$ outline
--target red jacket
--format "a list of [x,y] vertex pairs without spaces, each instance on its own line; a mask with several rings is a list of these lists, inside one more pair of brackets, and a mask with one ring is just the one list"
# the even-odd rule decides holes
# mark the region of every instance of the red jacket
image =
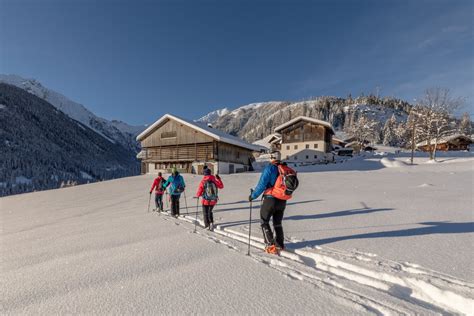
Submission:
[[[199,197],[203,195],[204,188],[204,184],[209,180],[215,183],[218,189],[223,189],[224,187],[223,183],[221,179],[217,179],[215,176],[211,175],[207,176],[204,176],[199,185],[196,195],[196,197]],[[218,202],[216,201],[211,201],[203,199],[202,200],[202,205],[214,205]]]
[[159,186],[160,182],[162,182],[162,185],[165,181],[166,180],[162,177],[158,177],[156,178],[155,178],[151,188],[150,191],[151,193],[155,188],[155,193],[159,195],[163,195],[164,193],[164,191],[162,187]]

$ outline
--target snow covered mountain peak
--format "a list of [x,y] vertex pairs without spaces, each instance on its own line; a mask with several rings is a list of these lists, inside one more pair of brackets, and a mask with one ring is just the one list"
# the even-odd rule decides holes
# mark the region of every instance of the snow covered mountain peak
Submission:
[[218,118],[229,113],[230,111],[227,107],[225,108],[216,110],[209,113],[195,121],[200,122],[207,123],[216,121]]
[[48,102],[71,118],[81,123],[90,128],[105,138],[110,141],[119,143],[126,148],[134,151],[138,151],[138,145],[135,140],[135,136],[145,128],[144,126],[132,126],[120,121],[109,121],[103,118],[97,116],[81,104],[71,100],[65,96],[53,90],[46,88],[38,81],[34,79],[27,79],[17,75],[11,74],[0,74],[0,81],[12,85],[16,86]]

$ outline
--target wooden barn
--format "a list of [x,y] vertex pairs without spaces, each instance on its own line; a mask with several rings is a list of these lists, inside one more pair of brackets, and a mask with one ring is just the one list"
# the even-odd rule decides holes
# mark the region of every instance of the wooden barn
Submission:
[[274,132],[281,134],[281,159],[288,162],[299,163],[304,163],[325,162],[333,160],[332,147],[331,141],[334,131],[331,124],[325,121],[303,116],[299,116],[276,128]]
[[205,124],[191,121],[168,114],[166,114],[136,137],[141,144],[142,150],[137,156],[141,161],[141,173],[147,173],[160,171],[167,172],[174,166],[181,172],[201,174],[205,163],[215,173],[225,174],[249,171],[253,160],[253,152],[260,150],[259,146],[252,145],[236,137],[223,132]]
[[[467,136],[457,134],[459,135],[454,135],[442,138],[438,140],[437,145],[437,150],[442,151],[458,151],[469,150],[472,143],[473,142],[471,138]],[[429,146],[427,141],[421,142],[416,145],[418,150],[425,151],[433,151],[436,141],[435,139],[432,139]]]

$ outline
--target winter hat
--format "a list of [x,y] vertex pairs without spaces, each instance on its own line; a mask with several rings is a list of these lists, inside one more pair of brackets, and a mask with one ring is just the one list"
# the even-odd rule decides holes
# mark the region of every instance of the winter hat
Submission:
[[203,174],[207,176],[211,175],[211,170],[209,168],[205,168],[207,169],[204,169],[203,173],[205,173]]

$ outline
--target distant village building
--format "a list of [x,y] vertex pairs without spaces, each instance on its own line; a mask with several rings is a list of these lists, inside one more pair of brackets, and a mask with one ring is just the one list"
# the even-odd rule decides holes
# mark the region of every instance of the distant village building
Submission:
[[334,149],[344,148],[347,143],[343,140],[335,137],[332,137],[332,141],[331,142],[333,146]]
[[288,162],[299,163],[309,163],[329,161],[333,161],[332,146],[331,139],[334,134],[334,130],[331,124],[325,121],[303,116],[300,116],[277,127],[274,132],[281,134],[281,159]]
[[[469,150],[470,146],[473,142],[471,138],[467,136],[458,134],[438,139],[436,149],[440,151],[454,151]],[[433,151],[436,141],[435,139],[432,139],[429,146],[427,141],[421,142],[416,145],[417,149],[424,151]]]
[[141,144],[142,150],[137,156],[141,161],[141,173],[147,173],[161,171],[168,171],[174,166],[181,172],[202,174],[203,167],[206,165],[215,173],[227,174],[251,170],[251,165],[254,151],[259,151],[261,147],[250,144],[238,138],[204,124],[183,119],[172,115],[166,114],[136,137]]
[[255,141],[253,144],[262,148],[259,154],[256,154],[257,157],[261,157],[262,155],[269,154],[273,157],[279,159],[280,159],[281,141],[281,135],[277,133],[274,133],[269,135],[262,139]]

